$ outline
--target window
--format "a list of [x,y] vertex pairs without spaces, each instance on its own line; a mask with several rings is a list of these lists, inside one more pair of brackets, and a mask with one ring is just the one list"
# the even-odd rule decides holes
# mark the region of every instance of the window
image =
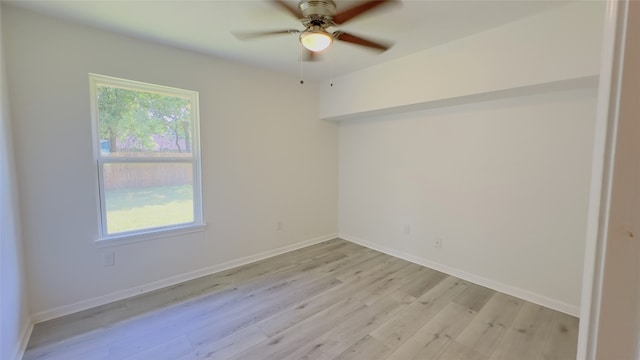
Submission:
[[97,164],[98,186],[100,209],[100,240],[156,236],[194,230],[202,227],[200,167],[199,145],[198,92],[190,91],[89,74],[93,117],[94,149]]

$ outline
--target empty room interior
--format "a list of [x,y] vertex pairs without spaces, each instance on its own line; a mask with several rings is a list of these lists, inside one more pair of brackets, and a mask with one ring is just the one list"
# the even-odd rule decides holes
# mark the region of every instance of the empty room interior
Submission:
[[[404,359],[597,359],[627,360],[638,341],[637,328],[625,331],[618,319],[635,318],[612,299],[638,300],[638,275],[629,275],[630,288],[613,282],[594,283],[605,263],[623,266],[626,260],[595,261],[603,251],[599,229],[603,147],[610,143],[607,111],[602,111],[603,57],[614,1],[334,1],[282,1],[1,1],[2,54],[2,166],[1,359]],[[329,34],[331,47],[316,53],[306,46],[305,35]]]

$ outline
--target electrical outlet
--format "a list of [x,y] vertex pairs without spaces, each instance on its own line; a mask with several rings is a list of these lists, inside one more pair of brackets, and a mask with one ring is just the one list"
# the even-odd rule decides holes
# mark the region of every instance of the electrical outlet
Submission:
[[115,252],[109,252],[104,254],[103,255],[103,265],[106,267],[114,266],[115,264]]
[[284,228],[283,223],[284,222],[280,220],[280,221],[277,222],[276,226],[276,230],[278,231],[282,231]]
[[442,246],[442,238],[436,238],[434,241],[434,247],[437,248],[441,248]]

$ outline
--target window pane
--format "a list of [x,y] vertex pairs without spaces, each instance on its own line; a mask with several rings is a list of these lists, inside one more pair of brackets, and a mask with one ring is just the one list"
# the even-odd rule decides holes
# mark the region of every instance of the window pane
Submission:
[[194,221],[192,163],[123,163],[116,164],[108,163],[103,165],[104,187],[104,195],[106,212],[107,234],[111,235],[116,233],[190,223]]
[[96,88],[97,96],[98,118],[101,156],[111,157],[116,156],[191,156],[192,146],[191,104],[188,98],[134,90],[98,84]]

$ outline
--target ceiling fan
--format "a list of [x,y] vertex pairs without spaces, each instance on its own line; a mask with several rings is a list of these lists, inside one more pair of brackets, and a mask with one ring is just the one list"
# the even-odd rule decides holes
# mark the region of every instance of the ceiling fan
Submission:
[[328,29],[344,23],[362,14],[382,5],[399,2],[395,0],[374,0],[366,1],[350,8],[337,12],[336,3],[332,0],[300,0],[296,9],[282,0],[270,0],[274,5],[278,6],[300,20],[305,30],[292,29],[246,33],[234,33],[236,37],[242,40],[271,35],[288,34],[299,34],[300,43],[308,50],[308,59],[313,61],[315,53],[323,51],[336,40],[358,45],[383,52],[390,48],[390,45],[366,39],[356,35],[342,31],[329,31]]

